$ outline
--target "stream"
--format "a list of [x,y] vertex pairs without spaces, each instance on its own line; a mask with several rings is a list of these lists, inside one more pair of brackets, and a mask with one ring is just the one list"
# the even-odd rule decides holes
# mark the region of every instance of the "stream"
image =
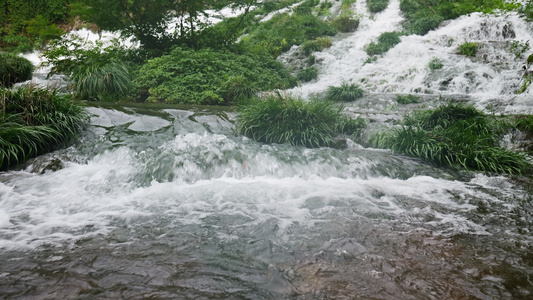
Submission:
[[[495,175],[439,168],[416,159],[397,155],[385,150],[366,148],[348,138],[346,149],[321,148],[311,149],[296,146],[258,143],[235,133],[235,113],[231,108],[93,103],[87,107],[92,119],[80,140],[73,145],[33,159],[20,168],[0,173],[0,299],[533,299],[533,181],[532,177]],[[533,113],[531,87],[518,96],[515,92],[522,80],[520,70],[525,61],[509,51],[511,42],[533,40],[532,26],[515,15],[491,15],[473,14],[448,22],[425,36],[401,36],[402,42],[370,64],[363,47],[384,32],[399,30],[402,19],[398,0],[391,0],[387,10],[372,16],[366,13],[365,1],[356,1],[354,8],[362,17],[358,32],[335,36],[332,47],[316,54],[319,72],[318,79],[286,92],[305,97],[323,93],[328,86],[359,82],[368,94],[362,99],[346,106],[346,114],[368,118],[377,126],[389,126],[413,109],[437,107],[451,97],[469,102],[484,110],[511,114]],[[475,58],[457,55],[457,46],[466,40],[481,43],[480,52]],[[424,101],[420,104],[400,105],[394,100],[397,94],[418,93]],[[427,63],[436,57],[443,62],[443,69],[428,70]],[[279,59],[287,62],[295,52],[294,48]]]
[[[347,149],[318,148],[310,149],[285,145],[264,145],[235,134],[233,122],[236,113],[219,109],[109,105],[89,107],[92,122],[80,142],[29,162],[24,169],[0,173],[0,297],[7,299],[216,299],[345,299],[362,298],[385,299],[514,299],[531,297],[533,266],[533,216],[531,179],[488,175],[439,169],[415,159],[394,155],[388,151],[364,148],[349,139]],[[46,169],[47,164],[59,160],[64,167],[54,172]]]

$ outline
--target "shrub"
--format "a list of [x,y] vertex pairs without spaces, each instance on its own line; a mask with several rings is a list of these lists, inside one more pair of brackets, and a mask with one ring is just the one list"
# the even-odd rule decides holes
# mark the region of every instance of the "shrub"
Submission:
[[475,56],[477,52],[478,48],[478,44],[473,42],[465,42],[459,46],[459,51],[458,49],[459,54],[469,56]]
[[396,100],[399,104],[406,104],[419,103],[420,101],[420,97],[414,95],[408,94],[410,95],[397,95]]
[[300,99],[285,97],[279,96],[270,96],[265,99],[258,99],[246,105],[239,107],[237,119],[237,132],[259,142],[270,143],[287,143],[293,145],[300,145],[308,147],[316,147],[332,145],[340,123],[344,120],[341,113],[342,107],[335,107],[332,102],[313,100],[306,102]]
[[298,80],[302,81],[303,82],[308,82],[317,78],[318,76],[318,72],[317,68],[313,67],[307,67],[298,71],[297,76]]
[[442,69],[444,65],[442,61],[439,58],[435,57],[429,61],[428,66],[429,69],[432,70]]
[[332,43],[329,37],[324,37],[326,38],[317,38],[317,39],[304,42],[301,47],[302,47],[303,52],[307,55],[311,54],[313,52],[317,51],[321,51],[326,48],[332,47]]
[[333,101],[340,102],[349,102],[354,101],[364,96],[364,91],[356,84],[343,83],[338,87],[333,86],[329,86],[326,93],[326,99]]
[[209,49],[196,50],[180,48],[176,48],[167,55],[149,61],[139,69],[136,81],[139,86],[149,94],[147,101],[154,102],[198,104],[219,104],[226,105],[238,100],[244,96],[253,94],[258,91],[263,91],[288,88],[294,86],[295,80],[281,64],[268,55],[264,55],[245,53],[239,55],[228,51],[216,51]]
[[426,160],[440,166],[450,166],[489,172],[519,174],[531,170],[531,164],[523,154],[501,148],[498,144],[498,137],[503,134],[502,130],[503,126],[493,119],[472,107],[458,104],[448,104],[434,110],[418,112],[405,119],[401,128],[396,129],[391,132],[374,135],[370,140],[373,147],[388,148],[396,152]]
[[381,34],[378,38],[378,43],[372,42],[364,48],[366,52],[369,56],[382,54],[386,52],[401,42],[400,35],[402,34],[398,32],[386,32]]
[[0,120],[0,169],[5,169],[11,166],[22,162],[27,159],[66,143],[75,138],[88,120],[87,115],[83,108],[73,103],[67,95],[62,95],[54,91],[43,89],[38,89],[31,86],[26,86],[21,88],[0,90],[5,98],[3,104],[3,114]]
[[15,54],[10,53],[0,52],[0,86],[10,87],[14,84],[19,82],[23,82],[31,79],[33,74],[34,68],[33,64],[28,60]]
[[367,0],[367,7],[369,11],[373,13],[377,13],[382,11],[387,8],[387,7],[389,4],[389,0]]

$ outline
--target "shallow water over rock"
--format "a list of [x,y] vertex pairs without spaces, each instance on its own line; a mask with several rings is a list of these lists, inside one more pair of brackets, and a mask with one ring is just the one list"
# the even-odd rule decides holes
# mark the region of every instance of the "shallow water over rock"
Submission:
[[[34,299],[154,298],[159,299],[193,298],[200,299],[351,299],[356,298],[403,299],[488,298],[509,299],[531,297],[533,265],[533,216],[531,178],[513,178],[439,169],[417,160],[391,154],[387,151],[364,148],[349,139],[346,149],[309,149],[284,145],[266,145],[235,135],[233,122],[235,114],[230,111],[173,107],[100,106],[88,108],[93,115],[91,126],[79,144],[41,157],[23,169],[0,173],[0,294],[7,298]],[[63,169],[32,172],[38,161],[60,159]]]

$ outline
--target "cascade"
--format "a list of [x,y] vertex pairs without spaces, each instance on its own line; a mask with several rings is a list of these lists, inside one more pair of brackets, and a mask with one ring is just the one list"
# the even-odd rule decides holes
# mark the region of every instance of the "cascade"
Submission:
[[[31,160],[17,169],[0,173],[0,295],[7,298],[190,299],[354,299],[444,299],[467,298],[492,299],[530,299],[533,244],[533,183],[530,178],[502,176],[439,168],[419,160],[377,149],[365,148],[348,138],[346,149],[314,148],[259,143],[235,134],[236,112],[223,108],[89,103],[90,124],[78,143]],[[343,82],[359,83],[370,95],[358,105],[384,110],[371,101],[388,94],[417,93],[428,96],[462,96],[482,106],[497,105],[508,112],[531,112],[531,88],[519,97],[512,92],[519,81],[520,64],[505,47],[512,41],[531,40],[531,28],[514,15],[490,16],[474,14],[453,20],[424,36],[401,36],[402,42],[370,64],[363,48],[384,32],[400,30],[401,17],[398,0],[392,0],[387,10],[372,16],[366,13],[366,1],[355,2],[356,12],[363,14],[359,30],[335,40],[332,47],[314,55],[321,61],[319,79],[289,91],[306,97]],[[482,43],[480,54],[473,59],[455,54],[457,47],[465,40]],[[430,71],[426,65],[435,56],[444,63],[443,69]],[[53,161],[62,162],[55,172],[46,166]]]
[[[360,84],[368,93],[412,93],[448,97],[456,95],[468,96],[479,108],[496,107],[505,113],[533,113],[533,104],[531,100],[531,87],[519,96],[515,92],[521,85],[525,57],[517,58],[510,50],[510,46],[513,41],[524,42],[533,40],[533,27],[516,14],[488,15],[476,13],[443,23],[440,27],[423,36],[414,35],[402,36],[400,43],[373,62],[367,62],[368,56],[364,50],[365,46],[376,39],[382,32],[401,31],[400,24],[403,18],[399,9],[399,0],[391,0],[387,9],[371,17],[366,12],[365,1],[358,1],[355,5],[355,13],[363,13],[359,29],[355,33],[334,42],[332,47],[313,54],[319,62],[319,75],[316,81],[304,84],[288,92],[304,97],[323,92],[330,86],[337,86],[344,82]],[[477,43],[481,46],[475,58],[458,54],[458,46],[466,41]],[[429,70],[428,65],[433,58],[438,58],[443,64],[443,68],[438,70]]]

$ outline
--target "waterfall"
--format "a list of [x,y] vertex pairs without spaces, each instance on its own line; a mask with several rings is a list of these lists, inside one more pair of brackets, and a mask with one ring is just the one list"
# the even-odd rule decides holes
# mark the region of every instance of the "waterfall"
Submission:
[[[335,41],[332,47],[314,54],[319,62],[319,75],[316,81],[304,84],[288,91],[303,97],[323,92],[330,86],[337,86],[344,82],[360,84],[368,93],[414,93],[447,97],[458,95],[468,95],[476,105],[482,108],[496,106],[507,113],[533,113],[533,103],[527,100],[531,98],[531,87],[519,96],[515,93],[522,81],[523,67],[527,57],[517,58],[510,50],[510,46],[513,41],[524,42],[533,40],[533,29],[531,24],[526,22],[515,13],[491,15],[476,13],[443,23],[440,27],[423,36],[413,35],[401,36],[401,43],[381,56],[374,62],[367,62],[368,56],[364,50],[365,46],[376,39],[383,32],[400,31],[403,18],[399,8],[399,0],[392,0],[386,10],[373,16],[366,14],[365,1],[357,1],[354,9],[356,13],[363,13],[359,29],[348,36]],[[479,43],[479,50],[475,58],[458,54],[458,46],[466,41]],[[430,70],[427,65],[435,57],[443,63],[443,68],[438,70]]]

